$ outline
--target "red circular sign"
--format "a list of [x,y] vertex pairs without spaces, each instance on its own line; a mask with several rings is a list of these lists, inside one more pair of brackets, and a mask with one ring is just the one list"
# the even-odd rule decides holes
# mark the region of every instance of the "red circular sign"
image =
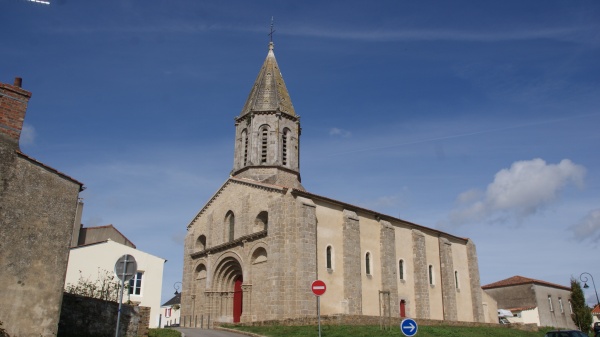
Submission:
[[319,280],[317,280],[313,282],[311,287],[312,291],[316,296],[320,296],[324,294],[326,290],[326,285],[323,281]]

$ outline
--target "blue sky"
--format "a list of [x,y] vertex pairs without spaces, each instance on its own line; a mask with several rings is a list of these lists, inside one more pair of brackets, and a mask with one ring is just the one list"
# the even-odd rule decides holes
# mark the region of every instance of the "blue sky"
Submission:
[[32,92],[21,144],[23,152],[85,183],[83,223],[87,226],[114,224],[142,250],[167,259],[163,284],[163,301],[172,296],[174,283],[181,280],[184,238],[189,221],[227,178],[233,163],[234,117],[239,114],[268,50],[270,17],[275,17],[275,53],[297,113],[301,116],[301,173],[306,190],[475,240],[478,250],[482,285],[517,275],[568,285],[570,277],[589,271],[600,281],[597,252],[600,239],[600,43],[600,1],[415,1],[223,1],[51,0],[50,6],[21,0],[0,0],[0,27],[4,33],[0,45],[0,81],[11,84],[15,76],[23,77],[23,88]]

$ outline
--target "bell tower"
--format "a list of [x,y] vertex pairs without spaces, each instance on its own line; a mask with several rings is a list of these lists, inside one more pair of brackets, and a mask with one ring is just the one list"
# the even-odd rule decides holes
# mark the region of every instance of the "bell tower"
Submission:
[[245,104],[239,116],[235,118],[236,133],[235,138],[234,165],[232,172],[232,177],[250,179],[266,183],[304,190],[300,182],[299,157],[300,117],[296,115],[288,92],[274,55],[274,43],[270,42],[267,56],[253,86]]

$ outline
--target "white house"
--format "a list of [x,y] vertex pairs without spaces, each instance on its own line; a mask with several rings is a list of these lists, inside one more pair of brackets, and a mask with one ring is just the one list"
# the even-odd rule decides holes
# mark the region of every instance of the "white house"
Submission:
[[[70,249],[65,285],[76,284],[80,278],[93,281],[107,273],[113,274],[116,261],[125,254],[133,255],[137,263],[137,272],[135,276],[130,282],[129,291],[126,291],[123,297],[123,302],[131,301],[140,305],[151,308],[149,327],[153,328],[158,327],[161,312],[160,303],[164,264],[166,260],[139,250],[132,244],[124,244],[116,242],[109,238],[105,240],[76,246]],[[103,225],[104,230],[108,227]]]
[[181,293],[176,292],[175,296],[166,302],[161,306],[161,314],[162,314],[160,326],[161,328],[175,325],[180,324],[180,315]]

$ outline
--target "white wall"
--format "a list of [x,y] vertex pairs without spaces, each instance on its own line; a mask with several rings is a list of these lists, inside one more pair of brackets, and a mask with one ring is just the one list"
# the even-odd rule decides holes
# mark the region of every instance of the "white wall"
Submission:
[[79,281],[80,277],[93,281],[97,279],[100,272],[107,271],[114,275],[114,266],[117,260],[123,255],[128,254],[134,256],[137,263],[138,271],[143,272],[141,295],[127,295],[127,291],[124,295],[124,303],[129,299],[134,302],[139,302],[140,306],[151,307],[150,326],[152,328],[157,327],[158,321],[158,316],[161,312],[160,305],[164,264],[166,260],[133,248],[108,240],[108,241],[85,246],[75,247],[70,250],[65,286],[68,284],[75,284]]

